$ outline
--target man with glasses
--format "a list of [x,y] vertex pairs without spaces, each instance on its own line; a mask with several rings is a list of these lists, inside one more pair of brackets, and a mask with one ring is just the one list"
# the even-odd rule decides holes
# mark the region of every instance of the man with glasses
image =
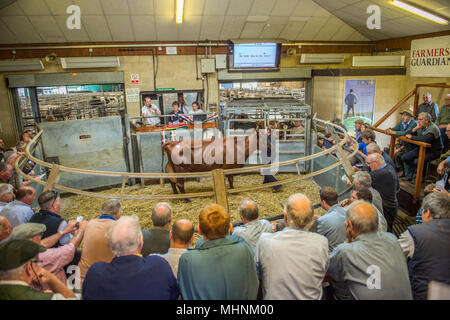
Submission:
[[[423,112],[418,115],[418,125],[408,134],[404,137],[415,141],[419,141],[431,144],[431,146],[426,149],[424,164],[435,159],[439,158],[443,148],[439,128],[431,120],[431,114]],[[405,165],[405,177],[401,179],[408,181],[414,181],[415,179],[418,162],[420,147],[416,145],[412,150],[404,154],[401,158]]]
[[[83,238],[85,228],[87,222],[85,221],[80,223],[80,228],[75,233],[75,235],[69,243],[63,246],[59,246],[58,248],[50,248],[43,252],[38,254],[38,259],[42,262],[38,265],[55,275],[60,280],[65,284],[67,279],[63,268],[73,260],[77,248],[80,244]],[[23,239],[32,241],[40,245],[42,236],[46,230],[46,226],[44,224],[30,223],[25,223],[14,228],[10,239]]]
[[[44,252],[46,248],[28,240],[18,239],[13,239],[0,244],[0,300],[57,300],[76,299],[74,293],[68,288],[54,275],[38,265],[36,258],[38,254]],[[33,290],[32,285],[41,287],[48,286],[52,292],[51,293]]]

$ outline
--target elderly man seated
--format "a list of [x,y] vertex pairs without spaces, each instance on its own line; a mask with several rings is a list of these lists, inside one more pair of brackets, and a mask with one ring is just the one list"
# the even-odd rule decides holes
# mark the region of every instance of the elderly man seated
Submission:
[[450,232],[450,196],[445,193],[429,193],[423,200],[422,205],[422,219],[423,223],[410,226],[400,237],[399,242],[408,260],[409,275],[414,299],[427,300],[428,286],[432,280],[444,283],[450,286]]
[[424,102],[418,106],[418,113],[428,113],[430,116],[430,121],[435,122],[437,118],[439,115],[439,108],[438,104],[432,101],[432,96],[430,92],[426,92],[423,96],[423,100]]
[[360,300],[395,300],[412,299],[411,288],[409,283],[407,265],[400,246],[395,236],[389,233],[378,233],[378,217],[375,208],[370,204],[364,201],[356,201],[349,206],[347,212],[346,229],[347,241],[337,246],[330,256],[330,264],[327,273],[334,281],[345,283],[346,287],[352,298]]
[[121,212],[121,203],[116,199],[109,199],[103,203],[101,210],[101,215],[96,219],[90,220],[87,224],[84,237],[80,260],[78,264],[80,271],[81,283],[83,282],[87,271],[93,263],[102,261],[105,262],[111,262],[114,256],[109,247],[105,235],[114,222],[115,221],[120,218]]
[[[385,130],[386,134],[394,136],[404,136],[407,134],[411,133],[412,129],[417,126],[417,122],[412,118],[413,109],[409,107],[400,111],[401,116],[402,120],[395,125],[397,126]],[[394,154],[395,168],[399,173],[399,177],[404,177],[404,170],[403,163],[401,160],[401,156],[412,149],[412,145],[402,140],[397,140],[397,144],[395,147]]]
[[[413,129],[411,133],[406,135],[406,138],[413,140],[431,144],[430,148],[426,148],[424,164],[435,159],[439,158],[443,148],[442,141],[440,135],[440,131],[436,124],[432,123],[430,114],[423,112],[418,115],[418,125]],[[404,154],[401,158],[405,166],[405,177],[401,179],[408,181],[415,181],[416,169],[417,169],[420,147],[415,145],[412,150]]]
[[258,219],[259,215],[259,210],[257,205],[254,201],[250,200],[243,200],[240,204],[238,209],[243,225],[235,227],[232,234],[238,236],[242,237],[255,251],[257,241],[263,232],[273,232],[272,226],[268,220],[262,219]]
[[14,200],[14,189],[12,185],[5,183],[0,183],[0,213],[2,210],[6,205]]
[[262,284],[264,299],[305,300],[317,300],[322,298],[322,282],[329,264],[328,240],[321,235],[308,231],[313,222],[313,208],[309,199],[304,194],[293,194],[288,200],[284,212],[284,221],[287,227],[282,231],[274,233],[263,233],[258,241],[256,253]]
[[16,200],[9,203],[3,208],[2,213],[5,217],[7,217],[12,227],[15,227],[21,224],[28,222],[34,214],[34,212],[31,207],[35,199],[36,195],[34,188],[29,186],[25,186],[18,189],[16,193]]
[[[20,239],[13,239],[0,244],[0,300],[55,300],[76,299],[74,293],[68,288],[54,275],[38,265],[37,257],[41,253],[45,252],[46,248],[32,241]],[[32,288],[34,286],[49,287],[52,293],[37,291]]]
[[354,188],[351,199],[346,206],[358,200],[365,201],[371,204],[372,204],[377,213],[378,217],[378,232],[387,232],[387,222],[382,213],[378,210],[376,206],[373,205],[373,201],[372,193],[368,188],[362,187],[360,188]]
[[[54,248],[50,248],[43,252],[38,254],[39,265],[55,275],[60,280],[65,284],[67,279],[63,268],[69,264],[73,260],[76,249],[80,244],[83,238],[86,222],[82,222],[74,237],[68,244]],[[11,239],[23,239],[32,241],[38,244],[41,244],[42,235],[45,231],[47,227],[43,224],[31,223],[24,223],[14,228],[11,235]]]
[[143,242],[142,254],[144,257],[150,254],[155,253],[162,254],[167,253],[170,246],[169,234],[169,230],[170,224],[172,220],[172,209],[168,203],[163,202],[155,205],[155,206],[152,210],[151,219],[153,224],[153,228],[142,230],[144,244]]
[[[354,189],[366,188],[369,189],[372,194],[372,202],[375,207],[382,213],[383,213],[383,209],[382,200],[380,193],[372,187],[372,179],[370,173],[366,171],[359,171],[357,172],[356,172],[353,178],[353,183]],[[342,201],[340,205],[343,206],[349,205],[348,204],[352,201],[348,202],[351,199],[346,199]],[[352,182],[348,182],[348,186],[350,186]]]
[[179,294],[175,278],[169,265],[166,260],[156,255],[151,255],[144,258],[140,255],[143,243],[141,228],[137,216],[125,216],[114,222],[107,234],[108,244],[115,257],[110,263],[102,262],[96,262],[89,268],[84,281],[82,289],[82,298],[88,300],[176,300]]
[[230,216],[222,206],[215,204],[211,204],[203,208],[200,212],[198,230],[205,240],[202,245],[184,253],[179,260],[178,275],[178,286],[183,299],[188,300],[256,300],[259,285],[253,253],[247,245],[237,240],[232,240],[225,238],[231,229]]

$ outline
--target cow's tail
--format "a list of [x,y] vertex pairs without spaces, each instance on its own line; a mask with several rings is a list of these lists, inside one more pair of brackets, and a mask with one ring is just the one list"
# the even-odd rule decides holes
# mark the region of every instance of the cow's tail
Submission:
[[[165,147],[167,143],[168,142],[161,144],[161,173],[164,173],[164,159]],[[164,183],[164,179],[162,178],[160,178],[160,184],[163,185]]]

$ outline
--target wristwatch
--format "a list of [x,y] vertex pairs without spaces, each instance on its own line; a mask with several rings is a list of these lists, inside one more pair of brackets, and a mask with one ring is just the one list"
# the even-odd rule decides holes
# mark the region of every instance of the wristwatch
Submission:
[[58,232],[61,236],[61,237],[65,235],[64,231],[62,230]]

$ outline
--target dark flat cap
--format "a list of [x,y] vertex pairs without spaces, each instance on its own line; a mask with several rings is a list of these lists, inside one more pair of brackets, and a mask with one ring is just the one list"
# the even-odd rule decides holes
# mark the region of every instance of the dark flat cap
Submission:
[[4,242],[0,244],[0,270],[5,271],[13,269],[19,267],[38,255],[39,253],[44,252],[46,248],[34,242],[29,240],[19,239],[13,239]]

